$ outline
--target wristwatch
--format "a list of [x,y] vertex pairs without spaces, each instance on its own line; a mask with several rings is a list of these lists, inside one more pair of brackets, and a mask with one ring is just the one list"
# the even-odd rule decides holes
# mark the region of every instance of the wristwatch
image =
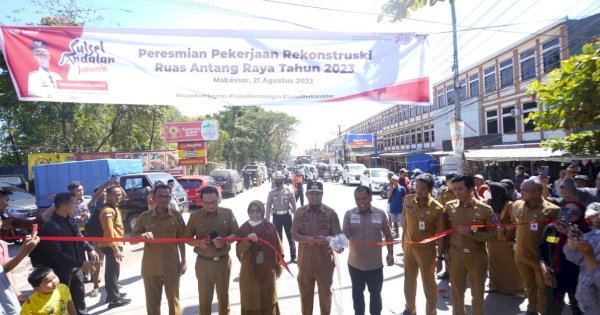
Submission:
[[437,256],[437,259],[440,260],[444,260],[444,256]]

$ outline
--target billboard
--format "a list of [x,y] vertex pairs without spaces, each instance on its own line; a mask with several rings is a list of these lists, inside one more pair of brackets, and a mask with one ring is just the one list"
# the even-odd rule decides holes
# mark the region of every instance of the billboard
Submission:
[[348,134],[346,139],[347,147],[351,148],[366,147],[373,147],[373,134]]
[[199,141],[195,142],[181,142],[177,143],[177,149],[185,151],[186,150],[204,150],[207,148],[206,143],[205,141]]
[[83,26],[72,27],[1,26],[2,49],[20,101],[38,101],[87,103],[191,105],[271,105],[304,104],[321,102],[358,101],[395,103],[430,103],[429,79],[427,75],[428,52],[427,35],[412,33],[383,33],[233,30],[92,28]]
[[168,143],[171,142],[192,142],[216,140],[218,139],[218,120],[204,120],[206,121],[174,122],[164,123],[164,141]]

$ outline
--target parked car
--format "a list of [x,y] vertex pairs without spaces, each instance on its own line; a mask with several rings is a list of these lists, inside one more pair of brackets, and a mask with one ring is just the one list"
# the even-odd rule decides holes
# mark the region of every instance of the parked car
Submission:
[[361,176],[364,171],[367,167],[363,164],[346,164],[342,172],[342,180],[344,184],[360,184],[361,180]]
[[248,173],[251,175],[252,181],[252,186],[256,184],[256,175],[259,174],[260,174],[262,180],[264,181],[265,179],[266,178],[262,177],[263,175],[258,165],[246,165],[242,170],[242,174],[244,173]]
[[6,213],[11,216],[18,218],[35,218],[39,214],[39,210],[36,204],[36,198],[35,196],[20,188],[7,183],[0,182],[0,187],[13,193],[9,197],[8,208],[7,206]]
[[127,195],[127,199],[123,200],[119,206],[123,215],[125,228],[128,232],[134,227],[138,217],[141,213],[148,210],[147,198],[149,189],[153,189],[156,183],[159,181],[166,185],[169,179],[175,180],[175,186],[172,193],[176,199],[179,208],[181,212],[187,212],[189,209],[189,203],[186,191],[170,173],[157,172],[155,173],[146,173],[130,174],[120,177],[120,182],[121,186],[125,191]]
[[389,181],[387,177],[390,171],[384,168],[366,168],[360,177],[360,183],[361,185],[369,187],[372,192],[375,193],[381,192],[382,188],[386,185],[389,185]]
[[239,193],[243,191],[244,187],[243,179],[240,175],[238,171],[233,169],[220,169],[216,170],[213,170],[210,174],[217,182],[222,188],[222,192],[235,196]]
[[212,186],[216,187],[219,192],[219,199],[222,195],[222,189],[218,183],[213,177],[206,175],[185,175],[187,176],[182,176],[177,179],[186,192],[190,203],[190,207],[202,207],[202,202],[199,193],[201,189],[208,186]]
[[27,180],[24,175],[18,174],[7,174],[3,175],[0,175],[0,183],[6,183],[17,187],[23,189],[21,190],[29,191],[29,184]]

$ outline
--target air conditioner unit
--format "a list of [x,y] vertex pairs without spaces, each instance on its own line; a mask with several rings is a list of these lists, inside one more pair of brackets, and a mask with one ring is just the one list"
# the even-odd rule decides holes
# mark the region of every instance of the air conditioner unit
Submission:
[[513,109],[509,112],[511,113],[511,117],[516,117],[520,115],[520,110],[516,109]]

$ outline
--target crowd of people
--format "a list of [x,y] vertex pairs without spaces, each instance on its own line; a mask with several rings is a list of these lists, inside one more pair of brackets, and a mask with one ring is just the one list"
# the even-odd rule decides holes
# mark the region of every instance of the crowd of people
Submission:
[[[341,238],[349,241],[348,268],[352,285],[354,314],[365,314],[364,290],[369,289],[369,314],[382,314],[383,267],[394,265],[394,243],[401,243],[404,254],[404,315],[416,314],[417,278],[420,274],[426,299],[425,314],[436,314],[438,291],[436,276],[450,279],[453,314],[465,314],[464,295],[469,281],[472,295],[471,314],[484,315],[485,282],[489,277],[489,291],[527,297],[527,314],[561,314],[567,295],[573,314],[600,314],[600,270],[600,173],[594,187],[582,187],[575,166],[569,166],[551,186],[549,176],[529,176],[518,166],[514,178],[489,183],[480,175],[471,176],[447,174],[445,186],[434,195],[435,176],[425,173],[410,179],[405,168],[392,175],[386,210],[372,206],[372,194],[368,187],[359,185],[354,191],[355,208],[348,210],[340,220],[335,210],[322,203],[324,183],[305,179],[299,171],[291,178],[292,190],[285,186],[289,179],[281,172],[271,173],[273,186],[265,202],[254,200],[247,207],[247,220],[240,225],[231,209],[220,207],[219,193],[214,186],[205,187],[199,192],[204,208],[191,214],[187,224],[179,211],[170,206],[172,199],[170,186],[159,183],[148,194],[148,211],[139,216],[131,235],[132,241],[145,241],[141,267],[148,314],[159,314],[163,289],[166,294],[170,314],[181,314],[179,295],[180,278],[187,272],[186,243],[196,253],[195,272],[198,282],[199,314],[210,314],[215,291],[219,314],[229,314],[230,252],[235,242],[235,255],[241,261],[240,286],[242,314],[280,314],[276,282],[283,270],[284,233],[290,255],[288,263],[297,263],[302,314],[312,314],[316,284],[321,314],[331,314],[332,286],[336,253],[342,252],[346,246],[334,246]],[[52,208],[38,219],[40,237],[84,237],[95,221],[105,240],[97,243],[40,239],[36,234],[26,240],[18,255],[9,260],[5,243],[0,241],[0,303],[6,314],[87,314],[84,285],[88,274],[94,284],[93,294],[98,294],[100,265],[104,262],[104,281],[109,309],[130,304],[118,281],[123,256],[124,227],[119,205],[125,194],[117,181],[110,180],[96,189],[91,202],[83,203],[83,186],[76,182],[68,186],[69,192],[56,194]],[[28,279],[35,293],[25,298],[15,286],[10,271],[29,254],[33,267]],[[11,192],[0,188],[0,213],[6,209]],[[153,242],[157,239],[186,239],[179,242]],[[297,206],[298,198],[306,195],[307,205]]]

